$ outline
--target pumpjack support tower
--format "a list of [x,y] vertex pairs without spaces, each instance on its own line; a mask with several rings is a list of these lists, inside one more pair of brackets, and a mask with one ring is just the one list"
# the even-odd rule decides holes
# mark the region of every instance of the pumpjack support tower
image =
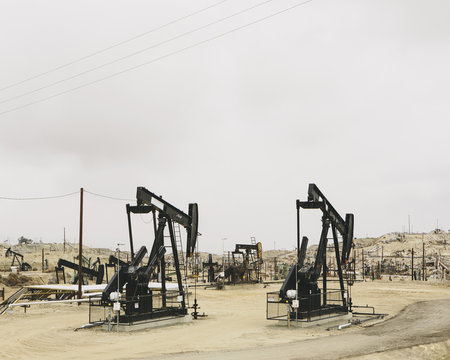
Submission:
[[[349,258],[353,243],[353,236],[354,218],[353,214],[346,214],[345,221],[315,184],[309,184],[307,201],[296,200],[297,218],[297,263],[291,267],[287,276],[278,293],[268,293],[267,302],[267,319],[278,319],[287,315],[291,319],[310,321],[316,317],[328,317],[348,313],[351,306],[351,300],[347,286],[352,284],[345,278],[344,274],[349,268]],[[305,262],[308,242],[308,238],[303,236],[300,243],[300,209],[319,209],[322,213],[322,229],[314,263],[309,264]],[[339,289],[327,289],[327,268],[326,259],[329,227],[331,228],[339,285]],[[280,304],[288,305],[288,311],[280,311]],[[319,287],[319,280],[322,275],[322,288]],[[341,247],[339,241],[339,234],[342,240]]]

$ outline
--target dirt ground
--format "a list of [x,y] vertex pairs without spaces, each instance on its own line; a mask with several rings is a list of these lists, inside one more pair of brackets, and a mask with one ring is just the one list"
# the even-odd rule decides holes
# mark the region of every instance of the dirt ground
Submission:
[[[356,349],[352,352],[341,352],[344,357],[354,356],[358,359],[395,359],[399,358],[422,359],[444,359],[450,357],[450,285],[439,282],[415,282],[394,278],[393,281],[380,280],[357,283],[352,289],[353,304],[375,306],[377,313],[390,313],[385,320],[374,325],[353,326],[344,330],[327,331],[326,327],[300,328],[281,326],[275,321],[265,320],[265,292],[279,290],[280,284],[272,284],[265,288],[261,285],[231,286],[222,291],[198,289],[197,294],[201,312],[208,314],[207,318],[187,323],[129,333],[104,332],[92,329],[73,331],[88,322],[88,307],[63,304],[31,306],[25,314],[21,308],[0,317],[0,358],[5,359],[102,359],[109,358],[113,359],[190,358],[240,358],[244,359],[281,357],[286,358],[310,358],[320,354],[319,358],[326,358],[327,350],[336,346],[341,350],[353,344],[366,341],[367,346]],[[427,306],[414,303],[440,299],[444,301]],[[339,352],[333,352],[330,358],[338,358]],[[426,311],[436,314],[431,318]],[[404,309],[413,303],[412,308]],[[394,340],[388,341],[390,335]]]

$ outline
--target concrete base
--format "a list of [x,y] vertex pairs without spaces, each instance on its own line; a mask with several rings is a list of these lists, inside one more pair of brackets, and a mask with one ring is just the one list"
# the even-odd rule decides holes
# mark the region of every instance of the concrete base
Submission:
[[[167,326],[178,324],[187,323],[191,321],[192,319],[190,315],[174,317],[169,317],[157,319],[152,319],[145,321],[136,322],[132,325],[126,324],[119,324],[119,332],[127,332],[144,330],[152,328],[162,327]],[[117,326],[115,322],[111,324],[111,332],[117,332]],[[104,331],[108,331],[108,326],[109,325],[105,324],[99,327]]]
[[[352,313],[347,313],[349,314],[340,315],[332,317],[317,319],[312,318],[312,321],[302,321],[290,320],[290,327],[307,328],[318,326],[323,326],[330,327],[339,325],[344,324],[350,322],[352,318]],[[282,326],[287,327],[289,322],[286,320],[279,320],[277,324]]]

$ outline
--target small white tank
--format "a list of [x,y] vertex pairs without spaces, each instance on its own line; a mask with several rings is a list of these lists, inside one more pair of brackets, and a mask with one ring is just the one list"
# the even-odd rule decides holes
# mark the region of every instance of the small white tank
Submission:
[[120,300],[120,293],[118,292],[112,292],[110,295],[110,300],[114,302],[115,302],[119,300]]
[[286,295],[287,298],[290,299],[295,299],[296,297],[296,290],[292,289],[291,290],[287,290]]

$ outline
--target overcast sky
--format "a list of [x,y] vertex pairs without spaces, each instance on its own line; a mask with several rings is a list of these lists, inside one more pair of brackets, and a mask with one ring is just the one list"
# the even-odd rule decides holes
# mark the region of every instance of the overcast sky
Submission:
[[[82,187],[93,193],[134,200],[137,185],[146,187],[186,212],[191,201],[200,204],[200,251],[222,252],[255,236],[265,249],[292,249],[296,246],[295,199],[306,200],[309,182],[317,185],[341,214],[355,213],[355,237],[375,236],[408,229],[408,215],[413,232],[427,232],[435,228],[450,229],[449,117],[450,113],[450,2],[446,0],[315,0],[270,17],[303,1],[274,0],[243,12],[263,0],[119,1],[45,1],[1,0],[0,19],[1,46],[0,69],[0,88],[7,87],[120,43],[127,42],[47,74],[0,91],[0,197],[38,197],[74,193]],[[19,235],[46,242],[62,242],[64,227],[68,241],[78,240],[79,197],[75,195],[59,199],[34,201],[0,200],[0,240],[15,243]],[[115,248],[117,243],[128,243],[125,201],[112,200],[85,193],[84,241],[87,245]],[[315,243],[320,230],[320,213],[302,214],[302,230]],[[150,244],[151,226],[149,217],[134,217],[137,245]],[[137,52],[138,54],[93,71],[89,70]],[[129,42],[127,40],[172,22],[172,24]],[[222,2],[218,5],[192,16],[185,16]]]

